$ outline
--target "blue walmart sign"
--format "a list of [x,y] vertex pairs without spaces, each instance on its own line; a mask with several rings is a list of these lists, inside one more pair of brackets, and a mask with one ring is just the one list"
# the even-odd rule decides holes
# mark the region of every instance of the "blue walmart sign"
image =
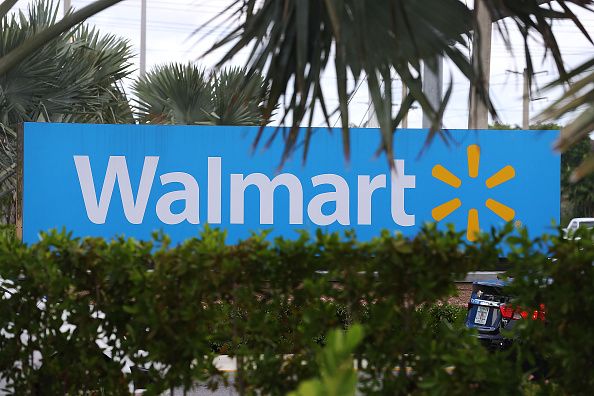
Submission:
[[[146,240],[154,230],[163,230],[177,242],[196,235],[205,224],[228,229],[230,242],[249,236],[250,231],[273,229],[272,235],[296,236],[295,230],[322,228],[329,231],[355,229],[360,239],[368,240],[385,228],[413,236],[426,221],[452,223],[459,229],[467,229],[467,238],[473,241],[476,231],[511,221],[528,226],[532,234],[548,231],[552,220],[559,221],[560,189],[560,158],[550,150],[557,131],[450,131],[448,143],[438,138],[426,148],[427,130],[399,130],[395,135],[393,167],[389,167],[385,155],[375,156],[379,143],[379,132],[372,129],[353,129],[351,133],[352,158],[348,164],[343,157],[340,131],[321,129],[314,132],[305,165],[302,160],[301,148],[279,169],[283,144],[279,137],[269,147],[251,151],[258,128],[248,127],[99,125],[28,123],[23,128],[23,239],[27,242],[37,241],[39,231],[65,227],[79,236],[131,236]],[[273,133],[274,128],[266,128],[263,141]]]

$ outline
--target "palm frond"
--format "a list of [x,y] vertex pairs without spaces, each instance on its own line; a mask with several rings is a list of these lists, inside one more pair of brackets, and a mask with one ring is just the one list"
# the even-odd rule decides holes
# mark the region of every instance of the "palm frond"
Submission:
[[[594,72],[592,68],[594,64],[594,59],[590,59],[558,79],[545,88],[549,90],[558,87],[562,87],[569,83],[569,88],[537,117],[538,121],[558,119],[564,116],[574,115],[574,119],[562,128],[559,138],[555,144],[557,150],[564,152],[574,145],[585,139],[594,131]],[[572,180],[577,181],[594,171],[592,164],[594,160],[594,151],[587,160],[574,172]]]
[[[0,196],[10,195],[16,186],[13,170],[16,158],[16,135],[14,131],[17,124],[25,121],[62,122],[103,122],[118,123],[135,121],[121,83],[131,72],[131,48],[128,42],[111,35],[101,35],[98,31],[79,24],[75,29],[66,31],[21,60],[16,67],[10,68],[0,76],[0,121],[2,131],[0,140]],[[28,11],[20,11],[0,20],[0,57],[4,58],[49,28],[58,24],[59,4],[47,1],[38,1],[29,6]]]
[[[91,16],[121,1],[122,0],[96,0],[96,1],[73,13],[65,15],[61,20],[49,25],[44,29],[37,32],[11,51],[0,58],[0,75],[5,74],[16,66],[22,61],[49,42],[82,22]],[[52,1],[47,4],[53,5]]]
[[262,104],[267,100],[268,90],[263,77],[257,73],[248,73],[245,69],[235,68],[225,69],[208,75],[204,70],[193,64],[170,64],[157,67],[133,83],[133,91],[137,99],[137,115],[141,122],[148,123],[197,124],[224,125],[262,125],[263,119]]
[[213,74],[211,78],[212,94],[212,111],[209,118],[214,125],[261,125],[263,120],[263,110],[262,106],[268,93],[266,84],[263,77],[259,74],[254,74],[250,75],[245,69],[237,68],[229,68]]
[[210,88],[206,72],[195,65],[189,64],[184,65],[176,63],[172,64],[159,66],[134,82],[133,91],[137,99],[137,111],[141,122],[160,123],[198,124],[208,122],[208,115],[212,110],[210,103]]
[[[217,42],[209,51],[228,48],[219,65],[224,64],[245,48],[252,48],[246,66],[249,72],[262,70],[270,87],[270,94],[264,105],[264,116],[267,121],[279,102],[285,100],[280,119],[281,125],[291,118],[290,131],[285,140],[285,158],[302,138],[308,146],[311,131],[308,127],[303,137],[299,128],[303,124],[311,128],[314,109],[322,108],[327,125],[331,125],[329,115],[338,111],[342,120],[345,155],[349,152],[348,123],[348,102],[354,90],[345,84],[348,77],[354,79],[356,87],[361,79],[367,79],[372,101],[378,115],[382,137],[381,149],[392,159],[392,135],[398,122],[416,102],[432,120],[432,135],[441,127],[443,112],[447,105],[448,94],[439,106],[433,107],[422,89],[422,64],[426,61],[431,68],[436,66],[430,61],[439,55],[449,59],[476,88],[481,98],[496,118],[496,111],[482,85],[484,71],[474,65],[466,54],[470,46],[472,32],[477,25],[475,13],[459,0],[375,0],[371,1],[349,0],[236,0],[233,6],[227,8],[220,16],[220,20],[239,19],[241,24]],[[527,44],[529,37],[536,35],[543,38],[546,51],[552,54],[561,72],[564,68],[559,47],[552,33],[552,23],[560,19],[571,20],[589,38],[585,30],[568,5],[587,8],[592,4],[592,0],[558,0],[559,8],[551,7],[546,0],[486,0],[493,21],[507,15],[524,35],[527,62],[532,72],[532,57]],[[337,77],[336,94],[340,102],[336,109],[327,109],[327,92],[323,92],[319,84],[322,74],[329,69],[334,69]],[[391,94],[385,89],[396,78],[409,88],[409,95],[394,114],[391,103]],[[499,32],[506,39],[510,39],[505,22],[501,22]]]
[[[46,114],[46,121],[63,120],[67,114],[71,122],[101,122],[107,114],[122,113],[127,106],[124,93],[118,83],[131,73],[131,48],[128,42],[111,35],[101,35],[95,30],[81,25],[79,28],[68,32],[44,46],[7,73],[0,77],[0,98],[2,102],[0,109],[0,121],[6,125],[13,125],[20,122],[38,120],[41,113]],[[2,30],[0,34],[0,54],[4,54],[19,46],[37,32],[54,23],[57,19],[58,7],[46,2],[37,2],[29,8],[28,13],[20,12],[9,19],[2,20]],[[113,122],[132,121],[131,112],[128,108],[128,116],[121,120],[110,118]]]
[[266,81],[270,84],[270,96],[264,106],[265,117],[269,118],[283,96],[288,96],[280,120],[292,119],[291,129],[288,135],[286,157],[300,138],[299,126],[307,119],[311,128],[311,114],[318,105],[326,107],[325,93],[318,86],[321,74],[333,65],[328,63],[333,56],[337,77],[338,111],[341,117],[344,136],[345,154],[349,153],[348,124],[348,101],[352,91],[347,87],[346,80],[350,75],[357,82],[366,77],[381,126],[383,149],[391,153],[395,114],[383,104],[391,99],[386,87],[391,85],[393,69],[410,89],[411,95],[426,113],[438,118],[439,108],[433,108],[420,87],[422,61],[442,53],[446,47],[450,57],[463,66],[463,73],[470,73],[470,60],[460,49],[469,45],[466,33],[460,33],[459,25],[463,26],[462,32],[470,31],[472,23],[472,12],[457,0],[432,0],[421,2],[409,0],[380,0],[364,2],[350,0],[334,1],[299,1],[249,0],[238,2],[238,8],[230,11],[243,18],[240,28],[220,40],[211,50],[230,45],[231,49],[223,57],[221,65],[246,47],[252,46],[252,53],[247,66],[250,71],[265,70]]

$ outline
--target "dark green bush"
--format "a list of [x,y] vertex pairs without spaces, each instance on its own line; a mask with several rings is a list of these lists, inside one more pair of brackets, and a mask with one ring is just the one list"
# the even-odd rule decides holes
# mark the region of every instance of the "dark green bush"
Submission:
[[434,334],[439,335],[442,326],[464,326],[466,315],[467,317],[467,308],[448,304],[439,303],[428,306],[421,306],[418,311],[424,315],[429,327],[431,328]]
[[[364,363],[359,371],[359,390],[365,394],[518,394],[528,374],[513,356],[523,355],[488,354],[464,326],[435,326],[439,322],[456,322],[457,312],[446,307],[435,308],[428,321],[426,310],[455,292],[453,281],[485,263],[497,261],[497,247],[511,230],[484,236],[477,245],[467,246],[461,232],[439,231],[430,225],[412,239],[384,234],[371,242],[359,243],[354,235],[318,234],[313,238],[303,233],[297,240],[266,240],[264,235],[257,235],[236,245],[226,245],[224,232],[208,229],[199,237],[172,248],[162,235],[147,243],[124,238],[109,242],[94,238],[80,240],[55,231],[42,236],[41,242],[27,247],[12,238],[0,235],[0,274],[5,289],[0,306],[0,374],[15,395],[73,393],[102,389],[105,394],[127,394],[130,379],[121,373],[125,361],[148,368],[152,383],[148,392],[156,394],[175,386],[189,388],[198,381],[216,386],[225,376],[214,367],[213,357],[226,353],[239,359],[236,385],[243,394],[285,394],[319,373],[316,357],[325,343],[325,336],[331,328],[346,328],[355,321],[363,326],[365,337],[354,353],[357,360]],[[558,288],[580,285],[570,296],[585,293],[579,301],[574,298],[563,300],[567,310],[562,313],[565,334],[588,334],[588,327],[581,327],[594,311],[593,271],[583,266],[593,249],[583,239],[581,243],[547,238],[548,253],[538,253],[527,236],[512,237],[513,261],[521,264],[526,279],[537,279],[545,269],[546,277],[554,277]],[[562,363],[573,368],[591,353],[593,341],[580,335],[581,344],[546,333],[549,327],[525,329],[552,343],[542,350]],[[563,310],[561,292],[555,291],[550,307]],[[582,274],[569,276],[544,266],[569,268]],[[562,383],[563,366],[554,364],[555,381]],[[574,310],[584,315],[574,322],[568,319]],[[580,385],[591,391],[592,384],[582,378]],[[556,345],[565,348],[563,352],[553,352]],[[558,257],[557,261],[546,260],[548,256]],[[529,295],[518,293],[519,300]]]
[[529,320],[521,321],[519,330],[522,343],[516,345],[517,353],[527,360],[534,363],[539,369],[534,373],[543,393],[559,393],[573,395],[591,395],[594,391],[594,342],[592,329],[594,324],[594,235],[591,231],[579,230],[572,240],[564,239],[561,234],[553,236],[544,236],[531,241],[525,235],[518,237],[510,237],[508,241],[512,248],[510,258],[514,265],[507,275],[514,280],[507,291],[515,297],[514,303],[531,314],[535,311],[544,311],[545,321]]

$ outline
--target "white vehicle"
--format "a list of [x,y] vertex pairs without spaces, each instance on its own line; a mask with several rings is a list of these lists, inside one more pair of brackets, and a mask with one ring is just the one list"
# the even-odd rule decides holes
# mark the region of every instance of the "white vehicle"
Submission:
[[570,221],[568,225],[565,229],[565,238],[569,238],[580,228],[586,228],[590,229],[594,228],[594,218],[575,218]]

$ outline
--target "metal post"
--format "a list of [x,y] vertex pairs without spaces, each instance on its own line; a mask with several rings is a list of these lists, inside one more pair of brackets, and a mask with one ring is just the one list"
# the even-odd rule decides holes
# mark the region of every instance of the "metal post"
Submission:
[[[472,60],[474,66],[475,72],[482,71],[479,81],[475,85],[471,85],[470,93],[469,116],[469,129],[484,129],[488,128],[488,109],[485,103],[478,95],[480,85],[488,96],[489,88],[491,47],[492,19],[484,0],[477,0],[475,3],[477,18],[478,28],[475,34],[473,49]],[[478,46],[480,51],[475,50]]]
[[140,33],[140,55],[139,68],[140,76],[144,76],[146,72],[146,17],[147,7],[146,0],[141,0],[141,10]]
[[528,69],[524,67],[523,76],[523,114],[522,129],[527,130],[529,129],[529,104],[530,100],[529,91],[529,82]]
[[[437,112],[442,99],[443,71],[443,60],[442,56],[438,56],[433,59],[435,66],[435,70],[432,70],[428,62],[425,62],[423,66],[423,78],[422,82],[424,95],[426,95],[431,106]],[[431,128],[431,119],[425,112],[423,115],[422,128]]]
[[71,8],[71,0],[64,0],[63,3],[63,14],[66,15],[67,13]]

